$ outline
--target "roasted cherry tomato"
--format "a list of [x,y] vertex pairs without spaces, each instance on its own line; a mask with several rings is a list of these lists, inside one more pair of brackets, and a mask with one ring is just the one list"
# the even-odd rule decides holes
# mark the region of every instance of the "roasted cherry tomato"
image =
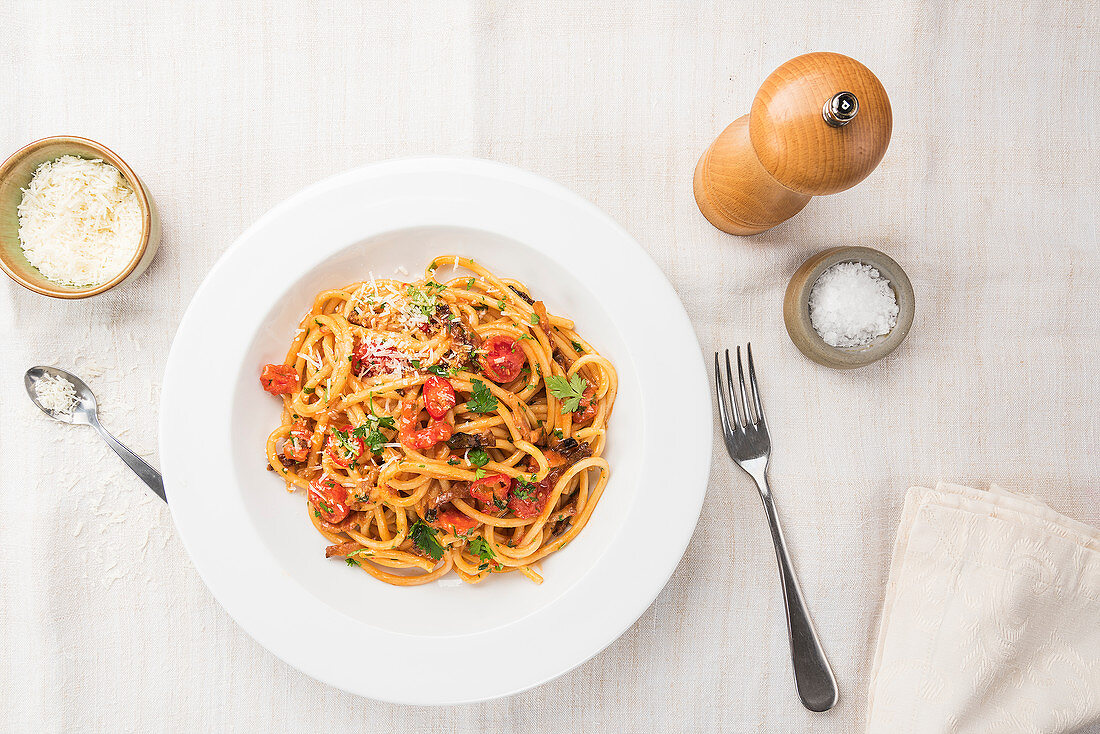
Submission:
[[590,384],[585,389],[582,397],[579,402],[579,407],[573,416],[573,422],[579,424],[592,420],[596,415],[598,404],[594,398],[595,392],[595,387]]
[[326,453],[333,462],[342,467],[346,468],[359,459],[366,450],[364,438],[352,435],[352,427],[346,425],[336,429],[337,433],[329,434],[326,440]]
[[404,445],[415,450],[424,450],[446,441],[453,435],[454,429],[452,425],[438,419],[432,419],[426,428],[418,428],[417,423],[419,411],[411,405],[404,409],[398,421],[398,440]]
[[511,493],[508,506],[517,518],[526,519],[538,516],[542,511],[552,488],[549,481],[545,480],[537,484],[520,483]]
[[435,522],[431,523],[432,526],[454,534],[459,534],[467,532],[480,524],[477,520],[468,516],[456,509],[449,509],[438,512],[437,517]]
[[486,353],[480,357],[480,363],[484,374],[496,383],[510,383],[518,377],[526,360],[526,356],[516,340],[506,335],[499,334],[489,337],[483,344]]
[[452,385],[447,379],[439,376],[433,375],[426,380],[423,387],[423,392],[426,409],[433,418],[441,418],[452,408],[457,404],[456,394]]
[[493,505],[498,509],[502,509],[508,506],[508,499],[513,486],[513,478],[503,474],[497,474],[484,477],[475,481],[469,485],[468,492],[474,498],[488,505]]
[[407,361],[396,349],[380,347],[367,339],[358,343],[353,350],[350,363],[352,373],[360,377],[371,377],[391,373],[403,367]]
[[284,364],[268,364],[263,367],[260,379],[263,389],[274,395],[282,395],[294,392],[299,386],[299,377],[294,367]]
[[331,523],[338,523],[345,519],[350,511],[346,503],[347,499],[347,490],[328,476],[323,475],[310,484],[308,499],[324,521]]
[[308,458],[311,446],[312,431],[310,430],[308,421],[303,419],[294,422],[291,427],[289,435],[283,445],[283,453],[286,458],[293,461],[302,461]]

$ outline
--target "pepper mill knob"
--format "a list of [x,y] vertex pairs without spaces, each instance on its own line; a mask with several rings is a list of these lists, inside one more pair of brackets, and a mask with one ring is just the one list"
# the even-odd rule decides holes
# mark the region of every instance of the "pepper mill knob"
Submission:
[[836,193],[859,183],[879,164],[888,146],[892,127],[891,107],[884,87],[869,69],[846,55],[818,51],[791,59],[769,75],[756,94],[749,114],[737,119],[723,131],[701,158],[695,172],[694,191],[700,210],[713,225],[731,234],[748,235],[764,232],[793,216],[814,196]]

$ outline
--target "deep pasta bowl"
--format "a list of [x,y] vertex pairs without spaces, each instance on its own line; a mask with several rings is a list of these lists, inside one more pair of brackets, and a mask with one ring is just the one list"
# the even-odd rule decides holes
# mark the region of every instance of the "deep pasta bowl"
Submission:
[[[668,581],[695,530],[709,474],[712,432],[707,376],[691,324],[669,283],[637,243],[601,211],[557,184],[508,166],[478,160],[429,158],[388,162],[351,171],[310,187],[264,215],[225,253],[198,291],[180,326],[169,357],[162,392],[160,446],[168,499],[177,528],[203,579],[223,606],[254,638],[285,661],[319,680],[370,698],[409,704],[458,704],[513,694],[559,676],[602,650],[638,619]],[[259,387],[260,366],[283,360],[288,342],[318,291],[373,277],[414,277],[441,251],[469,257],[497,273],[522,281],[550,312],[570,319],[619,373],[619,392],[609,424],[605,454],[611,477],[586,527],[568,546],[541,561],[542,585],[515,573],[492,575],[474,586],[451,576],[418,587],[390,586],[323,554],[326,542],[307,519],[301,492],[287,493],[280,478],[265,469],[265,441],[279,420],[280,404]],[[522,650],[523,665],[480,665],[477,675],[445,676],[445,685],[422,685],[423,666],[511,655]],[[197,432],[208,436],[209,453],[196,463],[191,446]],[[338,655],[319,632],[338,634]],[[211,355],[216,355],[216,378],[211,380]]]
[[[152,197],[136,173],[116,154],[105,146],[86,138],[71,136],[54,136],[35,141],[16,151],[0,165],[0,267],[16,283],[39,294],[62,299],[78,299],[98,295],[142,273],[152,260],[159,245],[161,232],[159,217]],[[142,216],[142,227],[137,250],[122,270],[106,282],[85,286],[62,285],[48,279],[26,259],[19,238],[19,222],[17,210],[25,190],[39,165],[67,155],[90,159],[100,159],[118,169],[135,193]]]

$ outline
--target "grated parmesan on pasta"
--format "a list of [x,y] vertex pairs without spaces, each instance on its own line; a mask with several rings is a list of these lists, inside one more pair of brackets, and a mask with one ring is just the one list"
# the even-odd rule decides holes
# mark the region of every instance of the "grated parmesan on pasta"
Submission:
[[28,261],[48,279],[60,284],[77,286],[96,285],[109,281],[123,271],[139,247],[142,227],[142,214],[135,193],[118,169],[101,160],[90,160],[68,155],[39,165],[18,206],[19,234],[21,246]]

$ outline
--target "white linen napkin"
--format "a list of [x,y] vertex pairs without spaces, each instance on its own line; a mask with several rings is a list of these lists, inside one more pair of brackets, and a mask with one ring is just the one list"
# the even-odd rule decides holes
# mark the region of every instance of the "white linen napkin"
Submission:
[[935,489],[909,489],[895,545],[869,688],[867,734],[1069,733],[1100,719],[1100,531],[1063,516],[1036,499],[993,486],[987,491],[940,483]]

